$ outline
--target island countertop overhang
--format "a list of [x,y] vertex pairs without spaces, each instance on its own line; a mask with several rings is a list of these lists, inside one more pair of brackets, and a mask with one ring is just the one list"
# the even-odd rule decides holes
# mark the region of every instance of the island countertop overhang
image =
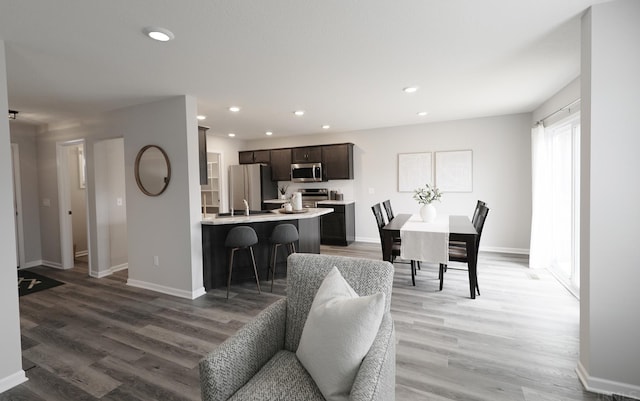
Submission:
[[332,208],[307,208],[306,212],[298,213],[285,213],[281,212],[277,209],[272,211],[272,213],[251,215],[247,216],[243,215],[239,215],[219,217],[209,217],[205,218],[200,222],[204,225],[219,225],[253,223],[297,219],[307,219],[317,217],[334,212]]

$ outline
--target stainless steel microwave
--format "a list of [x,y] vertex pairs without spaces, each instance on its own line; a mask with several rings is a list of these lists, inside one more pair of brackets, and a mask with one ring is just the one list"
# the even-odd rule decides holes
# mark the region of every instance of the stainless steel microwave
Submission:
[[291,180],[294,182],[318,182],[323,181],[322,167],[322,163],[302,163],[298,164],[291,164]]

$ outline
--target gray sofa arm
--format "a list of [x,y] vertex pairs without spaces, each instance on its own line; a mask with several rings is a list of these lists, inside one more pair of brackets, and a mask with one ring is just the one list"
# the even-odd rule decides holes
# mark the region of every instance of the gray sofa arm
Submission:
[[227,340],[200,361],[200,377],[202,396],[203,401],[225,401],[255,375],[267,361],[271,359],[275,353],[284,348],[285,327],[287,300],[282,298],[271,305]]
[[354,401],[395,401],[395,331],[393,321],[389,312],[386,312],[384,316],[378,333],[371,348],[365,357],[356,376],[350,395],[349,400]]

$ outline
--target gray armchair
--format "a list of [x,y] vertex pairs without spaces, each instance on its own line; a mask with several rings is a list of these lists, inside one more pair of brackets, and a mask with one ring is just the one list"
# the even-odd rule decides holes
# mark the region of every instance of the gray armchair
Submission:
[[345,279],[360,296],[383,292],[386,298],[385,314],[373,345],[364,359],[356,376],[349,399],[360,401],[387,401],[395,399],[395,332],[390,310],[393,275],[393,266],[387,262],[356,258],[309,254],[292,254],[288,259],[288,276],[287,297],[274,303],[203,359],[200,363],[200,376],[203,401],[242,400],[260,400],[264,401],[289,400],[324,400],[322,394],[295,355],[306,319],[319,286],[332,267],[336,266]]

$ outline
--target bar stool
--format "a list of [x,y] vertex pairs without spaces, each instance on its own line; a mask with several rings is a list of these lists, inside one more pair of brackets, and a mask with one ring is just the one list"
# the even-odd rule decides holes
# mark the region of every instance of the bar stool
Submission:
[[238,226],[230,230],[225,239],[225,247],[229,249],[229,265],[227,285],[227,299],[228,299],[233,267],[233,263],[235,251],[242,249],[249,249],[257,284],[258,292],[261,293],[259,282],[258,274],[253,251],[252,246],[258,242],[257,234],[253,228],[246,226]]
[[272,249],[272,262],[270,265],[270,269],[272,274],[271,293],[273,290],[273,284],[274,282],[278,247],[281,245],[287,245],[288,254],[295,253],[295,243],[299,238],[298,232],[296,228],[293,224],[278,224],[273,230],[269,241],[273,244]]

